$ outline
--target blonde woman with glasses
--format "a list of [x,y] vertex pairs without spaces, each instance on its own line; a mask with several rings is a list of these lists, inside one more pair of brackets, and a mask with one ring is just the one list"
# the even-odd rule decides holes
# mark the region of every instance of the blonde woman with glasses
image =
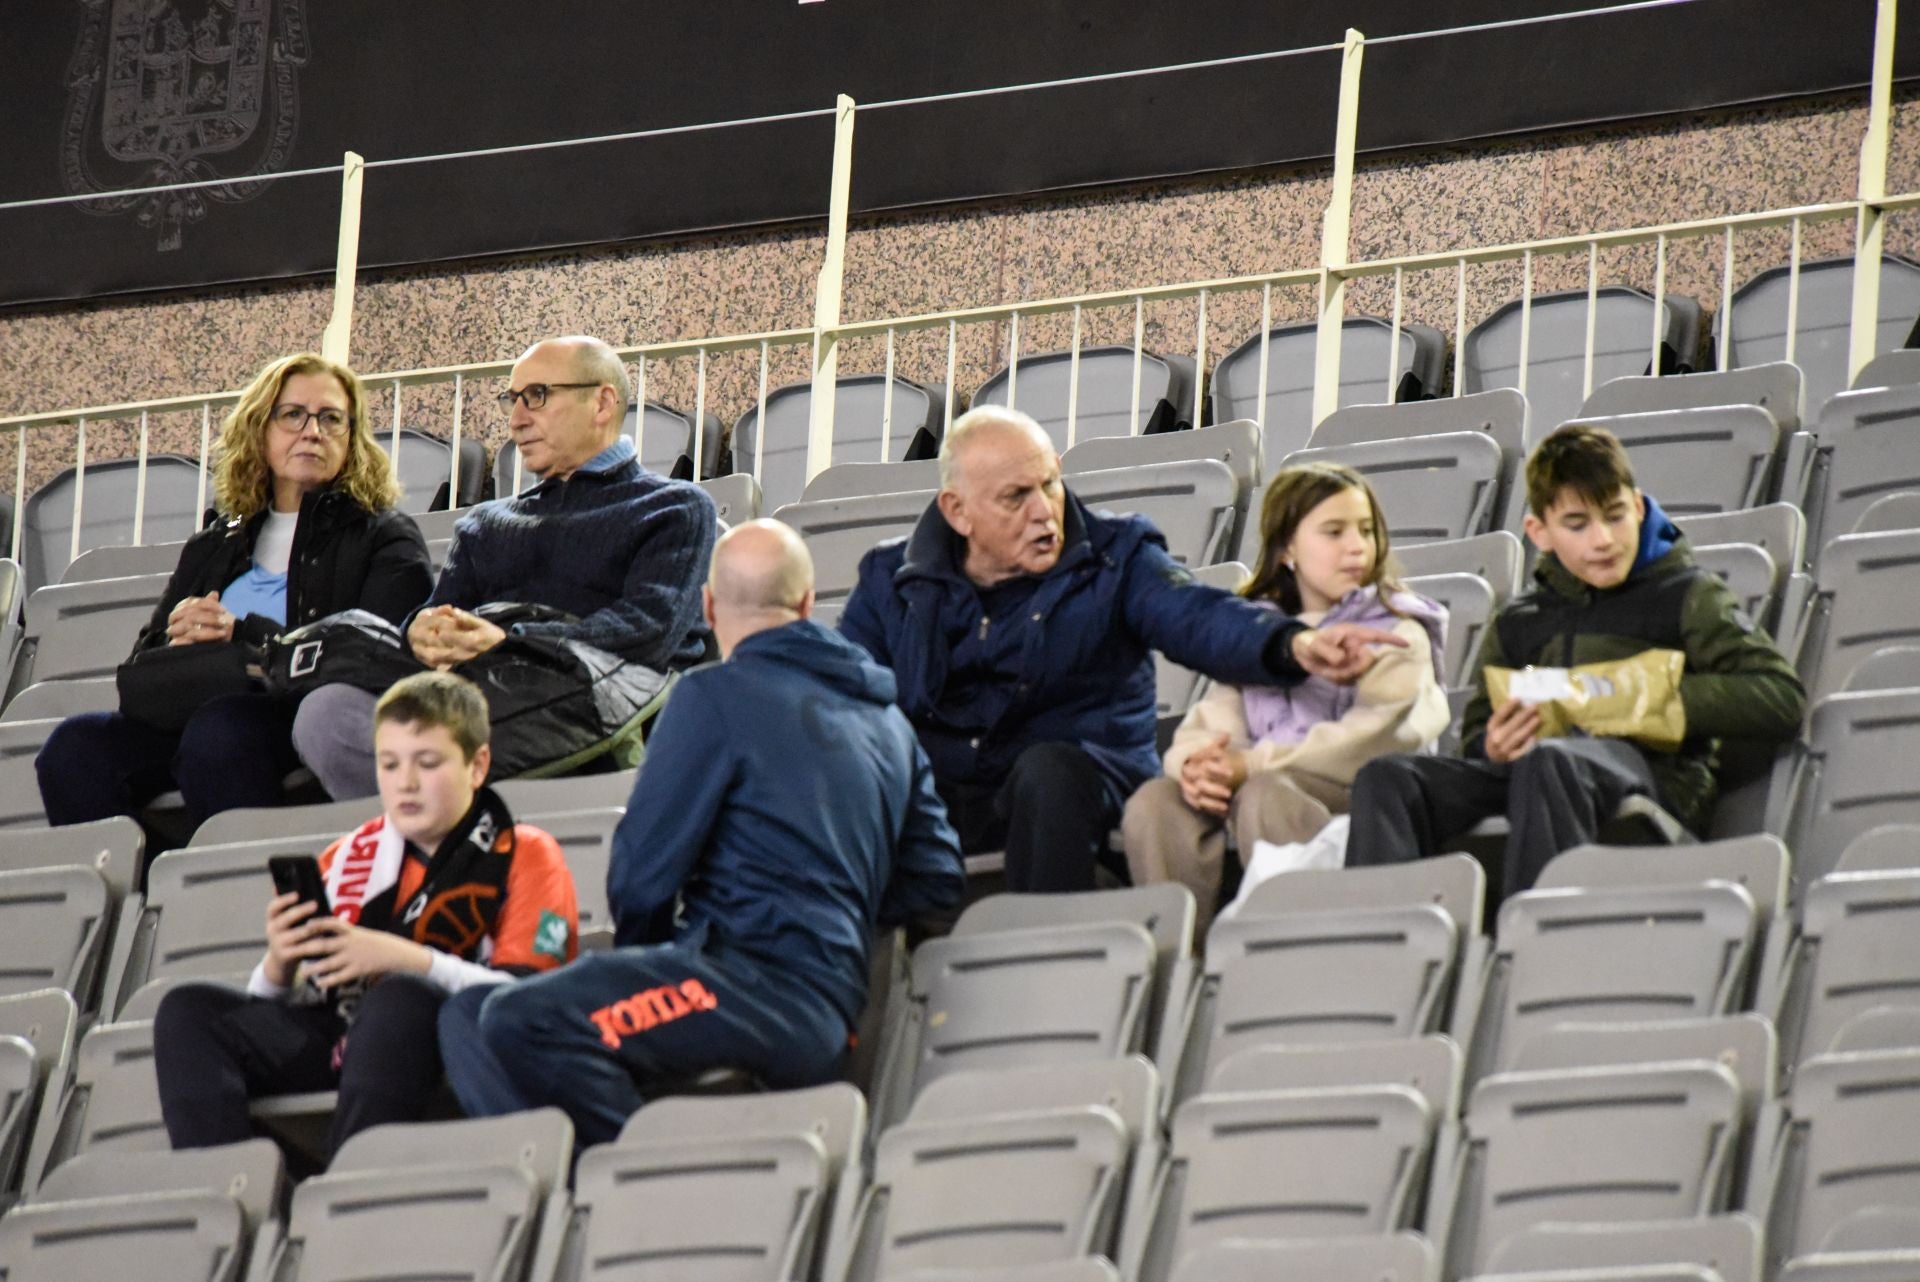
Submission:
[[[425,542],[413,520],[393,507],[399,492],[390,462],[371,435],[364,389],[351,369],[316,354],[302,353],[275,360],[257,374],[222,426],[214,469],[216,512],[205,528],[186,543],[167,589],[134,647],[134,655],[165,648],[253,645],[333,613],[358,607],[400,624],[431,590],[433,575]],[[123,711],[84,714],[67,719],[49,738],[36,763],[49,822],[67,824],[138,812],[158,794],[178,788],[194,825],[227,808],[280,805],[283,778],[300,764],[291,743],[293,702],[243,687],[208,698],[180,719],[135,708],[129,716],[123,680]]]

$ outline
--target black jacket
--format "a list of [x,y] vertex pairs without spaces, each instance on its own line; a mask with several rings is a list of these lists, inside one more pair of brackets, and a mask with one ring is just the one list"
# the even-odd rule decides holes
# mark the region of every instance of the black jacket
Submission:
[[[433,572],[423,536],[411,517],[394,509],[371,513],[341,490],[313,490],[303,498],[289,563],[286,629],[291,629],[343,610],[362,608],[398,624],[427,597],[433,586]],[[224,589],[250,567],[255,539],[267,519],[265,509],[245,520],[215,516],[204,529],[187,541],[163,596],[138,639],[134,650],[166,644],[169,615],[182,599]]]

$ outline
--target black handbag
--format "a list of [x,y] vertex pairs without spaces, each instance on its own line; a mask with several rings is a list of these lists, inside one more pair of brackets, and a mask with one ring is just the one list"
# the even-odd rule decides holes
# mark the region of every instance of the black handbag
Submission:
[[267,687],[275,693],[298,699],[325,684],[346,684],[378,694],[403,677],[426,670],[407,647],[398,625],[364,610],[354,609],[333,614],[278,637],[266,650]]
[[261,690],[261,648],[242,641],[196,643],[182,646],[160,645],[139,650],[115,672],[122,715],[168,733],[179,733],[196,710],[215,697]]

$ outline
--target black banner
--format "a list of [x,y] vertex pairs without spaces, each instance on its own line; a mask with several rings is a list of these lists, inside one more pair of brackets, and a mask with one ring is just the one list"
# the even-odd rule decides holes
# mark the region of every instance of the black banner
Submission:
[[[1085,0],[750,0],[557,0],[543,5],[477,0],[12,0],[0,20],[0,203],[199,180],[191,192],[0,211],[0,306],[288,277],[331,270],[338,223],[338,174],[246,182],[262,174],[336,165],[349,147],[374,161],[802,112],[808,117],[629,141],[369,169],[364,193],[362,266],[404,265],[821,218],[826,208],[835,94],[857,99],[854,208],[870,212],[1316,160],[1331,152],[1339,58],[1336,50],[1016,93],[885,107],[902,99],[1338,43],[1349,24],[1368,34],[1359,142],[1364,150],[1401,149],[1857,88],[1870,74],[1874,0],[1709,0],[1396,42],[1380,38],[1604,6],[1593,0],[1144,0],[1126,5]],[[1897,75],[1920,76],[1920,11],[1903,10]]]

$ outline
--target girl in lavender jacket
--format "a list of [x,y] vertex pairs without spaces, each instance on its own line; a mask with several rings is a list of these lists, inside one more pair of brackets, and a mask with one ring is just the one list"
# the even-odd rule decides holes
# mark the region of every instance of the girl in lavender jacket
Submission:
[[1420,750],[1442,734],[1450,715],[1440,672],[1445,608],[1396,584],[1389,570],[1387,529],[1365,478],[1341,464],[1316,463],[1284,469],[1271,480],[1260,516],[1262,541],[1259,564],[1241,594],[1316,625],[1350,621],[1391,630],[1409,642],[1405,649],[1385,649],[1368,673],[1351,687],[1313,678],[1288,688],[1240,688],[1219,684],[1187,713],[1164,760],[1165,775],[1142,786],[1127,803],[1122,828],[1134,883],[1179,880],[1194,891],[1199,907],[1198,929],[1204,934],[1220,894],[1227,837],[1244,860],[1257,840],[1304,843],[1347,806],[1349,786],[1360,767],[1379,755]]

